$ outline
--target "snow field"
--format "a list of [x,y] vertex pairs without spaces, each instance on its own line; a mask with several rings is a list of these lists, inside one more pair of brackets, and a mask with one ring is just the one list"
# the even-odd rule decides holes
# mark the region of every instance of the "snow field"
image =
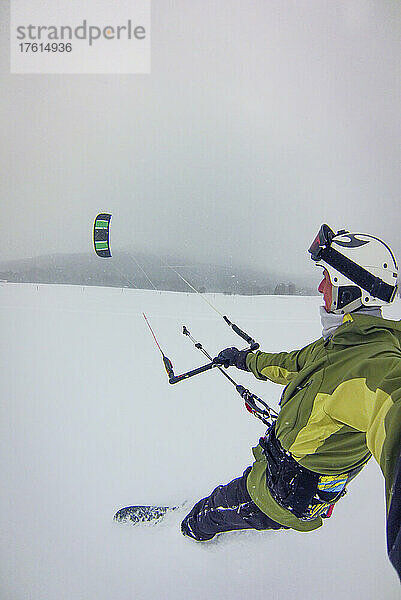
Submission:
[[[181,332],[183,323],[212,355],[228,345],[245,345],[197,294],[22,284],[0,284],[1,354],[0,454],[1,490],[0,597],[6,600],[88,600],[215,599],[286,599],[398,599],[399,582],[385,554],[384,480],[376,464],[371,460],[322,528],[306,535],[295,532],[242,532],[224,535],[205,545],[181,537],[178,524],[193,502],[238,475],[252,462],[251,448],[263,432],[263,424],[246,412],[234,388],[216,370],[170,387],[158,351],[143,318],[145,312],[177,374],[206,361]],[[319,297],[242,297],[207,294],[214,306],[259,341],[265,351],[292,350],[320,337]],[[169,515],[161,525],[133,527],[112,522],[113,513],[121,506],[134,503],[177,504],[187,499],[186,507]],[[231,370],[232,376],[276,407],[282,387],[258,381],[249,374]],[[384,313],[389,318],[400,318],[400,300]]]

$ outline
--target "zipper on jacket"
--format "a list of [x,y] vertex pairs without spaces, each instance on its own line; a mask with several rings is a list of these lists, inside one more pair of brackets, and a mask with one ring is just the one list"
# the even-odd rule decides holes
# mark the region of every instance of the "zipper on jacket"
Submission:
[[294,390],[295,394],[296,393],[301,390],[304,389],[310,385],[311,385],[313,380],[311,379],[305,383],[305,384],[297,386]]
[[[290,397],[286,399],[286,403],[289,400],[296,394],[303,389],[307,388],[312,383],[312,379],[309,379],[305,384],[295,387]],[[279,402],[279,406],[281,406],[283,399],[288,387],[291,384],[287,384],[282,393]]]

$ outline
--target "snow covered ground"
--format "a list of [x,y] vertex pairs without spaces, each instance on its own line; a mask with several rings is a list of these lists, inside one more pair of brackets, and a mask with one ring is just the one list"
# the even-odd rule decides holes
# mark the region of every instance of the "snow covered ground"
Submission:
[[[170,387],[159,354],[141,313],[145,311],[177,373],[202,364],[203,357],[180,332],[183,323],[212,355],[224,347],[242,342],[197,294],[21,284],[0,284],[1,354],[0,392],[1,404],[0,445],[0,597],[5,600],[79,600],[228,599],[279,600],[398,599],[399,581],[385,554],[384,481],[376,464],[371,460],[322,528],[307,535],[295,532],[244,532],[228,534],[204,546],[181,537],[178,521],[195,500],[238,475],[252,462],[251,449],[263,432],[262,424],[246,412],[233,387],[217,372],[211,372]],[[278,351],[298,348],[320,336],[319,297],[240,297],[217,295],[207,296],[217,308],[260,341],[263,350]],[[134,503],[179,503],[187,498],[188,504],[181,514],[173,513],[161,525],[133,527],[112,522],[113,513],[121,506]],[[281,386],[257,381],[250,374],[233,371],[234,377],[277,407]],[[399,320],[401,305],[399,300],[384,315]]]

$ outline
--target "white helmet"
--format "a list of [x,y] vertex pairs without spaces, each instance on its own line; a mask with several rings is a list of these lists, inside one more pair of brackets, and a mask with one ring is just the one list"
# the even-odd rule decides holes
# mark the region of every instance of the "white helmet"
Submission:
[[389,304],[394,300],[397,289],[397,281],[398,269],[395,257],[388,245],[378,238],[367,234],[353,233],[344,230],[338,231],[336,235],[327,224],[323,224],[309,250],[312,258],[318,266],[325,268],[328,272],[333,286],[331,312],[339,314],[352,312],[362,306],[373,307],[378,307]]

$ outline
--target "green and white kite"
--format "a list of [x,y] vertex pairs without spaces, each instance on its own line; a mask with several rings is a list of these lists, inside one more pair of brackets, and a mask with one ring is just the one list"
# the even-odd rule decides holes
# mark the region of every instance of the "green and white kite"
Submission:
[[100,257],[104,258],[108,258],[112,256],[110,246],[110,237],[109,235],[110,223],[112,215],[107,213],[101,213],[97,215],[94,224],[93,237],[94,247],[96,254]]

